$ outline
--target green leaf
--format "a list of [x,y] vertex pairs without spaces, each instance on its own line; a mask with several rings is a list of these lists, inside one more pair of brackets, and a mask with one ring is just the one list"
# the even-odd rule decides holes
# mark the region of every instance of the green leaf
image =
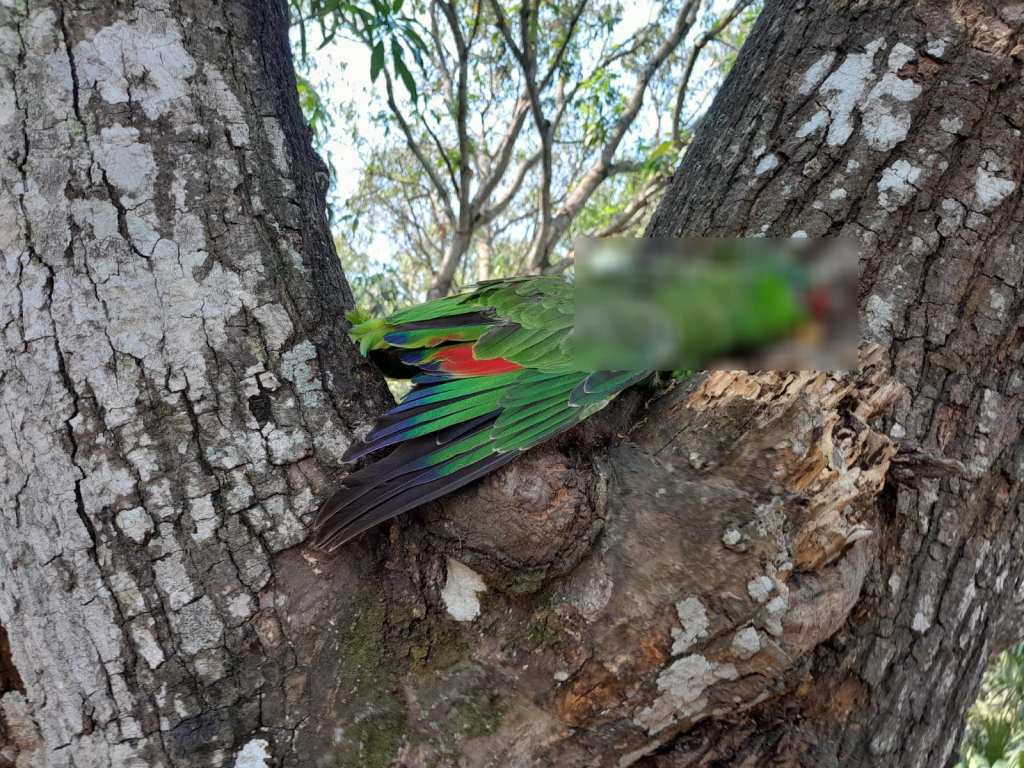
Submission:
[[409,48],[417,65],[423,68],[424,64],[422,53],[427,50],[426,44],[416,31],[411,23],[404,26],[403,30],[403,34],[406,40],[411,43]]
[[385,52],[382,40],[374,46],[371,53],[370,70],[371,82],[375,82],[383,67]]
[[401,49],[396,40],[392,40],[392,53],[395,69],[408,91],[413,102],[417,102],[417,89],[415,80],[402,58]]

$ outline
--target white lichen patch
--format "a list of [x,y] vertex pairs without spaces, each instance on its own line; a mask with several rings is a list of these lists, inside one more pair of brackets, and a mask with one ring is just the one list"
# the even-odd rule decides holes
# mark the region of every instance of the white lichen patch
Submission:
[[205,596],[185,606],[176,613],[171,614],[171,622],[182,652],[191,656],[201,651],[219,646],[222,640],[224,626],[210,598]]
[[865,306],[865,324],[872,340],[884,340],[891,334],[894,310],[892,300],[887,300],[877,294],[873,294],[868,299]]
[[657,685],[660,694],[651,705],[637,713],[633,722],[647,730],[652,735],[664,729],[679,719],[698,713],[706,704],[705,691],[717,682],[723,680],[735,680],[738,675],[734,666],[710,661],[700,654],[691,654],[675,661],[658,676]]
[[759,176],[772,170],[778,167],[780,163],[778,156],[773,153],[769,153],[761,157],[755,169],[755,175]]
[[917,59],[917,54],[913,48],[901,42],[897,42],[890,50],[887,60],[887,67],[890,72],[897,72],[907,64]]
[[212,538],[219,524],[219,519],[213,504],[213,499],[210,495],[190,500],[189,510],[193,526],[191,534],[193,541],[198,542],[208,541]]
[[931,624],[921,611],[917,611],[913,618],[911,627],[913,631],[920,634],[925,632],[930,628]]
[[220,72],[207,64],[202,71],[206,81],[206,90],[207,102],[216,106],[220,114],[225,120],[230,141],[233,147],[243,147],[249,144],[250,137],[249,130],[241,104],[224,79]]
[[761,648],[760,638],[756,630],[752,627],[748,626],[738,631],[734,636],[730,647],[734,655],[741,660],[747,660],[751,658],[759,652]]
[[911,623],[911,629],[916,633],[921,634],[927,631],[932,625],[935,614],[935,605],[931,594],[923,594],[917,604],[916,610]]
[[[828,125],[826,141],[829,146],[843,146],[854,133],[854,110],[861,112],[862,131],[871,148],[887,151],[906,138],[913,117],[905,104],[917,98],[923,89],[911,79],[898,76],[900,69],[917,57],[914,49],[903,43],[897,43],[889,52],[886,71],[879,78],[874,71],[874,57],[884,43],[880,37],[865,46],[864,52],[850,54],[818,87],[820,108],[796,130],[796,138],[803,138]],[[810,93],[814,87],[810,85],[832,62],[822,59],[805,74],[801,92]]]
[[899,575],[894,571],[887,582],[891,593],[894,596],[898,594],[901,584],[901,580]]
[[123,571],[116,571],[108,577],[108,581],[124,616],[129,619],[146,611],[147,607],[139,586],[129,572]]
[[740,545],[743,539],[743,534],[737,528],[729,527],[723,533],[721,540],[723,545],[727,548],[732,548]]
[[944,54],[950,42],[944,38],[936,38],[928,41],[925,50],[928,55],[934,58],[941,58]]
[[748,582],[747,587],[748,593],[753,600],[759,604],[763,604],[767,602],[774,588],[775,584],[773,580],[766,576],[758,576]]
[[[828,124],[827,142],[830,147],[844,145],[853,133],[853,111],[862,98],[873,79],[873,62],[875,55],[884,43],[884,39],[880,38],[868,43],[863,53],[853,53],[848,55],[841,65],[824,80],[819,88],[823,109],[818,111],[812,119],[818,127]],[[803,128],[796,135],[801,136]]]
[[195,598],[195,587],[188,575],[183,557],[180,551],[175,551],[155,561],[153,567],[156,584],[166,596],[168,606],[172,611],[180,609]]
[[672,635],[673,639],[672,654],[677,655],[685,652],[696,642],[706,637],[709,626],[709,618],[703,603],[695,597],[689,597],[676,603],[676,609],[681,628],[672,628]]
[[147,615],[134,620],[129,626],[134,645],[136,649],[146,662],[150,669],[157,669],[165,660],[165,655],[155,635],[155,622],[152,616]]
[[271,145],[271,155],[274,163],[280,172],[286,177],[289,175],[289,164],[287,152],[285,144],[285,137],[277,118],[264,118],[263,125],[265,133]]
[[886,210],[893,211],[909,201],[917,191],[917,186],[922,174],[922,169],[912,165],[905,160],[899,159],[890,166],[884,169],[878,183],[878,201],[880,206]]
[[828,124],[828,113],[824,110],[820,110],[815,113],[796,130],[796,138],[804,138],[815,133]]
[[902,43],[897,43],[890,51],[887,62],[888,70],[869,92],[861,108],[863,119],[862,130],[868,142],[875,149],[887,152],[907,137],[913,117],[908,109],[903,105],[916,99],[922,92],[921,86],[909,78],[900,77],[898,73],[901,68],[918,57],[914,49]]
[[101,130],[98,144],[95,148],[96,159],[102,168],[108,180],[120,194],[121,202],[126,208],[135,207],[149,199],[156,167],[151,146],[139,142],[140,132],[135,128],[116,125]]
[[316,349],[310,341],[304,340],[282,354],[281,372],[284,378],[292,382],[303,401],[308,405],[315,405],[319,398],[311,394],[323,391],[315,363],[316,357]]
[[834,62],[836,55],[834,51],[830,51],[821,57],[810,66],[803,75],[799,89],[799,93],[804,96],[808,95],[814,91],[825,77]]
[[296,515],[295,499],[288,499],[282,495],[276,495],[264,500],[258,507],[267,545],[274,552],[281,551],[301,542],[306,537],[306,529]]
[[942,130],[952,134],[957,134],[963,127],[963,121],[961,117],[957,115],[952,116],[947,116],[940,118],[939,125]]
[[123,534],[137,543],[141,545],[153,530],[153,524],[151,518],[143,507],[135,507],[130,509],[118,512],[115,521],[118,528]]
[[233,596],[228,602],[228,612],[232,617],[242,620],[248,619],[252,615],[253,611],[252,598],[247,594],[241,593]]
[[784,633],[783,619],[789,607],[788,594],[788,588],[781,584],[776,584],[781,593],[771,599],[765,606],[765,610],[761,624],[767,633],[773,637],[782,637]]
[[984,388],[980,406],[977,428],[978,432],[986,435],[995,434],[1005,408],[1005,401],[1002,395],[992,389]]
[[447,579],[441,595],[448,614],[457,621],[466,622],[475,620],[480,615],[480,605],[478,594],[486,591],[486,586],[479,574],[463,564],[449,557],[447,563]]
[[1004,314],[1011,300],[1010,289],[1006,288],[991,288],[989,291],[989,305],[994,312],[996,316],[1001,318]]
[[[177,100],[186,96],[185,81],[195,73],[195,63],[184,47],[178,29],[162,17],[141,10],[138,22],[131,24],[119,21],[98,31],[92,38],[78,43],[74,50],[80,81],[95,85],[102,99],[109,104],[140,103],[146,116],[151,120],[158,118]],[[83,92],[90,95],[94,89],[90,87]]]
[[268,349],[273,352],[279,351],[293,332],[294,327],[287,313],[280,304],[270,303],[254,308],[252,313],[260,323],[263,336],[266,340]]
[[303,428],[292,428],[272,427],[266,434],[267,445],[272,463],[278,465],[294,463],[309,453],[311,442],[308,434]]
[[1016,182],[999,174],[1003,171],[1002,164],[997,160],[989,160],[976,169],[974,190],[976,199],[981,210],[986,212],[995,209],[1016,189]]
[[234,768],[269,768],[271,759],[269,751],[270,743],[264,739],[253,739],[244,745],[236,756]]

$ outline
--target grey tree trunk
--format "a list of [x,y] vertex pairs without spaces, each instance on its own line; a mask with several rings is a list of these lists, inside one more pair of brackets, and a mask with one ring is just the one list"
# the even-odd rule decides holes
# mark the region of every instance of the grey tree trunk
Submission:
[[686,233],[845,236],[858,243],[863,259],[861,298],[868,337],[882,345],[885,367],[906,387],[881,425],[901,446],[902,458],[931,457],[889,475],[869,525],[875,531],[859,600],[841,630],[788,673],[779,698],[734,721],[712,722],[687,734],[657,765],[764,764],[908,766],[943,766],[955,758],[966,708],[972,701],[990,653],[1022,639],[1024,511],[1024,280],[1024,205],[1020,185],[1024,170],[1024,5],[972,0],[834,4],[783,0],[769,5],[647,232],[651,235]]
[[868,254],[864,301],[874,342],[853,375],[715,373],[664,393],[631,391],[598,419],[448,501],[403,518],[324,559],[303,548],[304,530],[350,439],[387,400],[384,388],[343,339],[342,311],[351,303],[323,218],[323,190],[296,103],[283,4],[150,1],[137,7],[18,6],[1,11],[3,187],[0,300],[0,744],[0,766],[428,766],[941,765],[950,757],[988,652],[1014,636],[1021,598],[1022,350],[1020,17],[979,3],[769,4],[652,224],[651,233],[853,234]]
[[305,523],[355,429],[386,400],[385,390],[344,339],[342,311],[352,303],[323,217],[326,170],[312,152],[296,101],[283,4],[154,1],[135,4],[8,2],[0,12],[0,139],[3,155],[0,218],[0,605],[0,718],[11,744],[0,759],[23,766],[231,765],[235,754],[253,754],[290,741],[304,716],[289,705],[300,661],[281,646],[287,627],[281,608],[262,592],[274,579],[280,553],[305,539]]

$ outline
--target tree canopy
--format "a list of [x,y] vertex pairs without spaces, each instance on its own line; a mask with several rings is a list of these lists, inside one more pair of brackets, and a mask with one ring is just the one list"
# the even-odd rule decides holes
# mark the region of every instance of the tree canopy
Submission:
[[[690,141],[694,124],[732,62],[760,7],[750,0],[723,3],[704,0],[673,0],[636,7],[613,0],[583,0],[567,3],[435,0],[357,5],[294,0],[298,50],[308,78],[299,84],[307,114],[316,129],[334,116],[334,130],[352,131],[352,112],[329,115],[309,81],[319,75],[309,40],[330,47],[341,35],[361,42],[371,51],[369,79],[375,83],[372,135],[352,135],[364,161],[358,179],[347,179],[341,192],[346,213],[338,222],[337,239],[349,275],[367,306],[385,308],[392,302],[448,293],[455,287],[493,276],[569,269],[573,234],[606,236],[640,231]],[[390,253],[373,253],[385,232]]]

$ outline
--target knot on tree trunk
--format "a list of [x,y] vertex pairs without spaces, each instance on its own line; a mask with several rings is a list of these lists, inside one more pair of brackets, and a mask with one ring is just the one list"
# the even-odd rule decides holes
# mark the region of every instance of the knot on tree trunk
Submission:
[[546,581],[569,573],[587,553],[603,526],[603,500],[605,480],[590,464],[580,465],[555,448],[548,447],[529,453],[505,469],[486,478],[473,494],[460,494],[444,505],[444,515],[430,515],[427,529],[436,536],[446,550],[484,575],[491,586],[513,594],[535,593]]

